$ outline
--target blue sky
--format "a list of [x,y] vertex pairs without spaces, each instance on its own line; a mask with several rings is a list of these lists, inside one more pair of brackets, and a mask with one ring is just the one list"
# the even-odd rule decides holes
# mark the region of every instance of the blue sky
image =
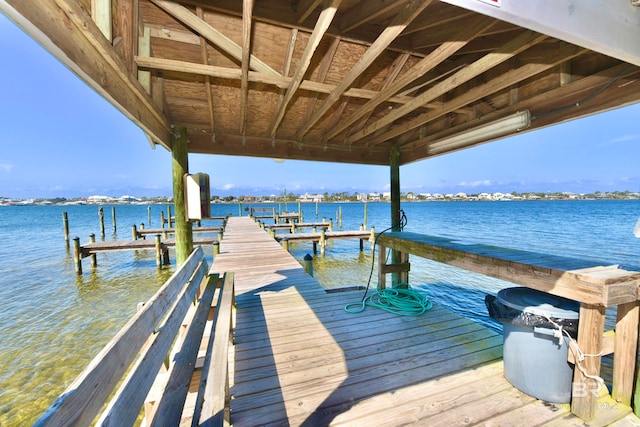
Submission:
[[[0,124],[2,128],[2,149],[0,153],[0,197],[22,198],[45,197],[84,197],[95,194],[115,196],[126,194],[141,196],[171,195],[171,155],[161,147],[152,149],[142,131],[0,13],[0,53],[4,59],[0,68]],[[640,191],[640,103],[632,106],[541,130],[527,133],[470,149],[401,167],[401,191],[406,192],[453,193],[457,192],[566,191],[577,193],[621,190]],[[286,188],[287,192],[356,192],[389,191],[389,168],[381,166],[365,166],[295,161],[276,162],[271,159],[190,155],[190,172],[207,172],[211,178],[212,193],[220,195],[279,194]]]

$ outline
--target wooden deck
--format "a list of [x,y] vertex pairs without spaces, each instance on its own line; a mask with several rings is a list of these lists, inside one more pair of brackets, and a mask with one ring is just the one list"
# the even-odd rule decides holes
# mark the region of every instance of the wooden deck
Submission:
[[[231,421],[234,426],[279,425],[321,426],[326,425],[534,425],[584,425],[583,421],[570,414],[569,406],[544,403],[522,393],[510,385],[502,375],[502,336],[438,306],[419,317],[400,317],[370,307],[360,314],[348,314],[343,309],[346,304],[361,301],[362,291],[327,294],[313,278],[305,274],[299,263],[249,218],[230,218],[220,250],[211,268],[211,272],[235,271],[237,314],[233,345],[230,356]],[[590,425],[606,425],[626,414],[612,402]],[[635,425],[635,418],[629,417],[617,425]]]

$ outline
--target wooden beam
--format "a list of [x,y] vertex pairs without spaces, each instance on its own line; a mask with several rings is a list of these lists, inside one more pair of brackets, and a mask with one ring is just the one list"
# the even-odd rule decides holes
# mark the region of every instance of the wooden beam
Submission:
[[370,47],[361,57],[359,61],[353,66],[347,75],[319,108],[311,119],[302,126],[296,135],[296,139],[301,139],[324,115],[339,99],[351,85],[385,50],[397,37],[410,22],[416,17],[430,4],[432,0],[412,0],[392,21]]
[[314,11],[316,9],[321,6],[324,0],[301,0],[297,2],[296,8],[297,22],[300,23],[304,22]]
[[[450,112],[504,89],[521,82],[533,76],[548,70],[565,61],[583,54],[586,50],[569,44],[564,44],[548,57],[533,64],[526,64],[504,73],[500,79],[496,79],[466,91],[462,95],[444,103],[430,111],[422,114],[395,128],[383,134],[369,139],[366,145],[373,146],[393,138],[445,115]],[[428,138],[437,139],[439,135],[429,135]],[[449,129],[449,134],[453,131]],[[419,140],[424,142],[424,138]]]
[[421,94],[415,97],[413,101],[398,108],[392,111],[384,117],[360,131],[347,138],[347,142],[351,144],[390,124],[427,103],[457,87],[477,76],[513,57],[519,53],[547,38],[548,36],[528,31],[516,38],[508,42],[496,51],[488,54]]
[[[210,132],[215,133],[215,127],[214,106],[211,81],[211,77],[209,75],[205,75],[205,89],[207,96],[207,103],[209,116],[210,128]],[[199,41],[202,60],[202,64],[208,65],[208,56],[207,47],[208,45],[205,38],[199,35]],[[196,12],[197,16],[201,19],[203,19],[203,10],[201,7],[197,7]]]
[[[143,57],[137,56],[135,59],[139,67],[145,68],[179,72],[235,80],[241,80],[241,69],[199,64],[195,63],[150,57]],[[281,76],[276,76],[253,71],[249,71],[248,78],[250,82],[254,82],[276,86],[280,88],[285,89],[289,87],[292,79],[291,77]],[[303,80],[300,85],[300,89],[308,91],[329,94],[337,88],[333,85],[307,80]],[[370,99],[376,96],[380,92],[364,89],[356,88],[352,88],[343,93],[343,96],[365,99]],[[414,97],[402,96],[396,96],[388,99],[388,102],[403,104],[410,102]],[[432,108],[435,108],[442,104],[433,102],[426,105]]]
[[248,96],[248,78],[251,50],[251,40],[252,18],[253,0],[243,0],[242,38],[242,49],[241,72],[241,90],[240,113],[240,133],[244,135],[246,126],[246,115]]
[[69,0],[40,0],[37,7],[33,7],[32,3],[19,0],[0,0],[0,10],[90,86],[139,126],[156,141],[168,148],[170,144],[170,123],[166,116],[158,110],[153,101],[142,88],[134,75],[129,74],[127,67],[109,42],[100,31],[86,11],[77,2]]
[[[319,82],[324,82],[334,58],[336,52],[341,40],[340,38],[333,38],[331,44],[322,59],[320,65],[318,69],[317,80]],[[307,110],[303,122],[305,122],[310,119],[312,115],[315,108],[319,93],[314,92],[311,96],[307,103]]]
[[[188,9],[183,6],[173,2],[165,0],[149,0],[154,4],[201,35],[209,41],[223,50],[235,59],[240,62],[242,61],[242,47],[224,35],[205,21],[199,18]],[[279,73],[256,57],[253,55],[250,56],[250,68],[268,74],[279,75]]]
[[419,62],[401,77],[385,88],[383,88],[377,96],[368,102],[361,108],[344,121],[335,129],[330,130],[326,138],[331,138],[343,131],[358,120],[366,115],[371,114],[376,107],[386,101],[403,88],[432,70],[469,42],[480,32],[488,28],[495,23],[495,20],[481,17],[475,20],[474,25],[462,28],[452,42],[445,42]]
[[289,103],[298,89],[309,66],[312,58],[322,38],[327,30],[333,19],[342,0],[331,0],[323,10],[320,15],[313,32],[310,37],[297,69],[290,83],[281,105],[274,118],[270,132],[270,137],[274,138],[278,128],[284,116]]
[[[145,57],[151,57],[150,30],[147,26],[143,30],[143,34],[138,39],[138,55]],[[138,80],[147,93],[151,95],[151,72],[144,70],[138,70]]]
[[137,45],[138,0],[131,1],[118,1],[114,25],[118,31],[114,36],[113,45],[123,59],[125,65],[130,74],[137,75],[136,66],[133,58],[137,53],[136,47]]
[[615,342],[612,390],[612,398],[626,406],[631,406],[634,382],[634,378],[637,368],[637,357],[638,335],[640,316],[640,302],[636,301],[635,302],[619,305],[617,311],[617,315],[615,335]]

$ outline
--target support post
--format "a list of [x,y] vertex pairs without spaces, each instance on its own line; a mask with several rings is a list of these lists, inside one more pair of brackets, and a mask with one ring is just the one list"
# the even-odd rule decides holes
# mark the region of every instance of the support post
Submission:
[[[91,266],[94,268],[98,267],[97,266],[97,256],[94,252],[90,257],[91,261]],[[90,244],[91,243],[95,243],[96,240],[95,235],[94,233],[91,233],[89,237]]]
[[321,229],[320,234],[320,250],[322,255],[324,255],[325,251],[326,241],[326,233],[325,229]]
[[[175,211],[175,228],[176,250],[176,264],[180,265],[186,260],[193,249],[193,236],[191,223],[187,221],[185,201],[185,189],[183,176],[188,172],[188,141],[185,127],[180,126],[173,129],[172,137],[172,157],[173,187]],[[171,226],[171,214],[169,214],[169,223]]]
[[[615,333],[614,364],[613,365],[612,398],[623,405],[631,406],[631,401],[634,383],[634,377],[636,370],[637,353],[639,316],[640,312],[640,305],[638,301],[628,303],[619,305],[617,309],[617,319]],[[640,410],[636,401],[636,413]]]
[[137,227],[134,223],[132,226],[132,240],[137,240],[138,238]]
[[103,208],[101,205],[99,208],[99,217],[101,236],[104,237],[105,235],[104,216]]
[[160,222],[161,220],[161,228],[165,228],[165,222],[164,211],[161,211],[160,215],[161,217]]
[[[400,230],[400,151],[397,146],[393,146],[390,153],[390,179],[391,201],[391,217],[392,231],[396,232]],[[393,250],[391,256],[393,265],[400,262],[400,252]],[[398,277],[397,273],[392,273],[392,284],[394,285],[398,283]]]
[[116,214],[115,206],[112,206],[112,219],[113,231],[115,232],[117,231],[117,227]]
[[148,218],[148,222],[147,222],[150,226],[151,224],[151,206],[148,206],[147,208]]
[[62,214],[63,218],[63,225],[65,241],[68,243],[69,239],[69,227],[68,216],[67,212],[63,212]]
[[304,271],[313,277],[314,274],[313,269],[313,258],[310,254],[306,254],[304,258]]
[[363,223],[364,229],[366,229],[368,224],[368,203],[366,200],[364,203],[364,216]]
[[161,237],[159,234],[155,235],[155,241],[156,261],[156,265],[159,267],[163,266],[162,265],[162,252]]
[[282,246],[288,253],[289,249],[289,244],[288,239],[286,236],[282,238],[281,243]]
[[220,253],[220,242],[218,241],[214,241],[213,244],[213,255],[214,257]]
[[386,251],[386,247],[382,245],[379,245],[378,256],[378,279],[377,290],[384,290],[386,287],[386,275],[385,271]]
[[78,275],[82,275],[81,251],[80,246],[80,241],[79,237],[75,237],[73,240],[73,251],[74,263],[76,272]]
[[[581,363],[583,369],[589,376],[600,376],[601,356],[594,356],[601,353],[604,330],[605,312],[605,306],[581,303],[579,316],[578,337],[578,345],[584,354],[595,355],[586,357]],[[596,380],[586,377],[581,370],[576,367],[574,371],[573,388],[571,406],[571,411],[586,422],[592,420],[596,415],[598,392],[599,388]]]

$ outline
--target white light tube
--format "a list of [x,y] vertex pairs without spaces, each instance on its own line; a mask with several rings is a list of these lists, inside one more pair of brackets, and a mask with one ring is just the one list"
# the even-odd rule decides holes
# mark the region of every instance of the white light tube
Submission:
[[478,142],[489,140],[509,134],[526,128],[530,126],[530,114],[529,110],[525,110],[487,124],[476,127],[462,133],[436,141],[430,145],[429,150],[430,154],[436,154],[441,152],[466,146]]

